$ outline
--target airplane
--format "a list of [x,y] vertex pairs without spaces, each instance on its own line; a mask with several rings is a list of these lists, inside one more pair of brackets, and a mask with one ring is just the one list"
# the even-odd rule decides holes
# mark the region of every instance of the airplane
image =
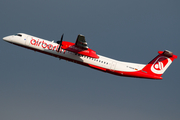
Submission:
[[47,40],[33,36],[23,33],[17,33],[17,34],[4,37],[3,40],[10,43],[29,49],[36,51],[62,59],[86,66],[105,72],[120,76],[133,77],[139,78],[156,79],[163,79],[162,76],[163,74],[173,61],[175,59],[177,59],[177,55],[175,55],[171,52],[167,50],[157,52],[160,53],[151,61],[146,65],[147,64],[142,64],[126,62],[116,60],[96,54],[96,51],[93,50],[89,48],[85,39],[85,36],[81,34],[78,35],[75,43],[70,42],[66,41],[63,41],[63,37],[64,35],[63,33],[60,40],[56,42]]

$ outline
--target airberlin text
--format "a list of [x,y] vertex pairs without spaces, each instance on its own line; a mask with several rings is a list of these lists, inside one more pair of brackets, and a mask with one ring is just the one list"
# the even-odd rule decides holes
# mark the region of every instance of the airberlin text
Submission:
[[32,38],[31,42],[30,40],[31,45],[37,46],[41,46],[42,48],[46,48],[53,51],[56,50],[58,53],[58,49],[59,45],[52,46],[54,45],[50,44],[46,44],[48,43],[44,42],[44,40],[42,41],[38,40],[40,39],[36,40]]

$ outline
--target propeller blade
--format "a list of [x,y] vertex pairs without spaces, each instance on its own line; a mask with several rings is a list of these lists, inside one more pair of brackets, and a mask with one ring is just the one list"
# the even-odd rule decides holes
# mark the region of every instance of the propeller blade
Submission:
[[62,40],[56,42],[59,43],[58,51],[58,53],[60,49],[62,44],[64,34],[62,34],[61,39]]
[[61,44],[63,39],[64,34],[62,34],[60,42]]

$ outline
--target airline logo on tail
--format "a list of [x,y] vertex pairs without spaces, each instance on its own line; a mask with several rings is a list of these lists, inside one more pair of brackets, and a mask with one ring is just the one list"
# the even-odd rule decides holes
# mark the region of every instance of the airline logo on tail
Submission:
[[170,59],[170,58],[163,56],[159,56],[152,65],[151,67],[151,71],[156,74],[163,74],[165,71],[169,66],[172,62]]

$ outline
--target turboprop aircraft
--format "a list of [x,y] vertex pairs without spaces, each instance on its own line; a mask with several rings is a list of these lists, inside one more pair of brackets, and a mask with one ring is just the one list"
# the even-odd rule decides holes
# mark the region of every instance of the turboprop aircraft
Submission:
[[36,51],[56,57],[60,59],[63,59],[76,63],[93,68],[98,70],[116,75],[122,76],[133,77],[143,78],[156,79],[162,79],[162,77],[161,76],[170,65],[173,61],[173,60],[177,58],[177,55],[175,55],[171,52],[167,50],[158,52],[159,54],[151,61],[146,65],[145,64],[141,64],[126,62],[119,61],[109,58],[96,54],[96,51],[93,50],[89,48],[86,41],[84,36],[80,34],[78,35],[75,43],[67,42],[68,41],[63,41],[63,35],[65,34],[62,35],[60,41],[55,42],[53,41],[48,41],[37,37],[22,33],[16,33],[18,34],[8,36],[3,38],[3,40],[16,45]]

